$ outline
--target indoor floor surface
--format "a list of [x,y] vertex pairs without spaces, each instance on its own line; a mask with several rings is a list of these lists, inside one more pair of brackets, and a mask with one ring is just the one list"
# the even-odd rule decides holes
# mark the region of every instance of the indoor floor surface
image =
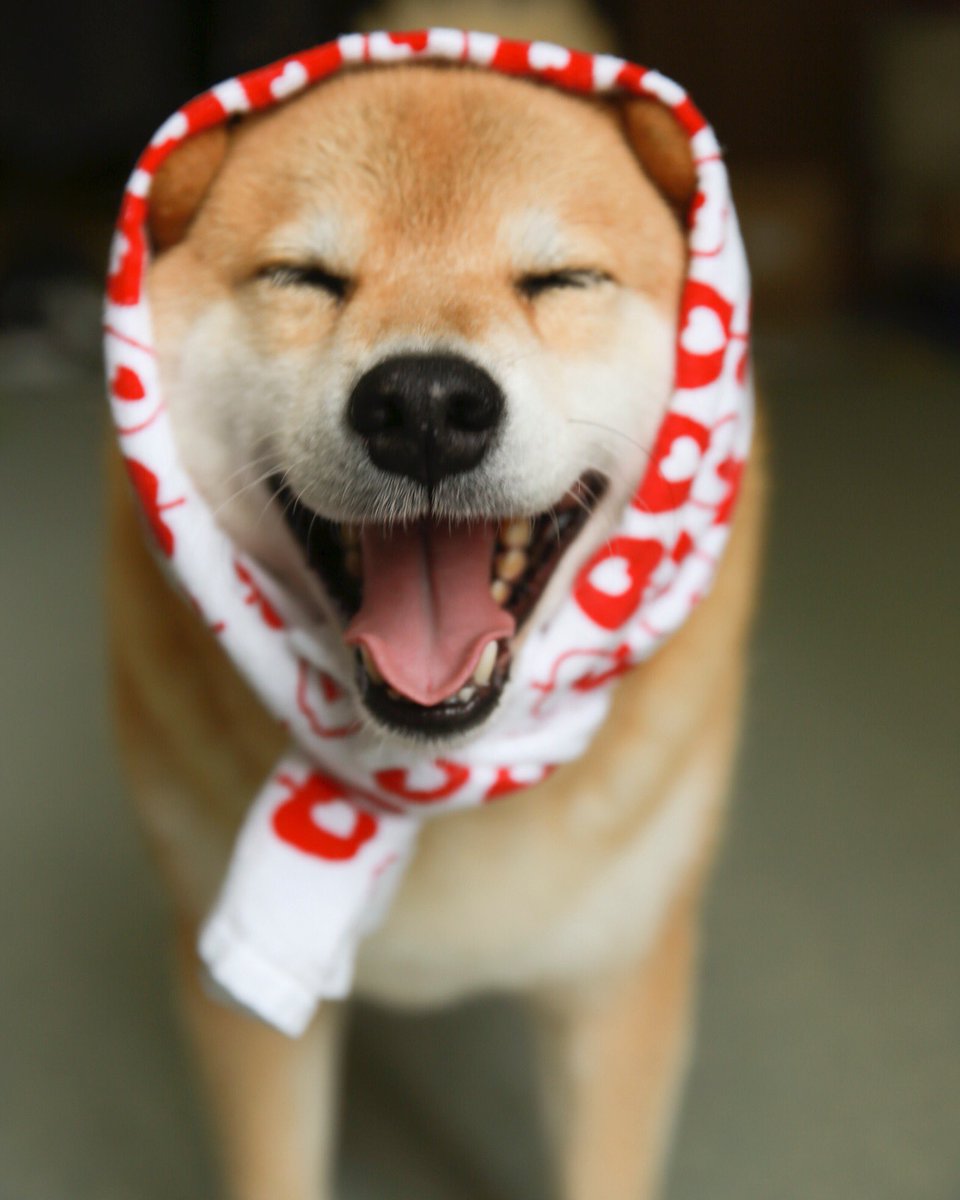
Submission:
[[[758,359],[772,418],[776,485],[763,607],[755,640],[749,721],[730,826],[711,889],[702,962],[699,1036],[667,1187],[667,1200],[958,1200],[960,1178],[960,361],[902,333],[855,322],[761,338]],[[0,1200],[211,1200],[218,1192],[168,988],[164,903],[133,822],[116,765],[106,709],[100,600],[100,465],[104,407],[96,363],[64,365],[25,352],[6,339],[0,404]],[[426,1018],[359,1011],[351,1040],[338,1200],[547,1200],[523,1021],[511,1004],[498,999]]]

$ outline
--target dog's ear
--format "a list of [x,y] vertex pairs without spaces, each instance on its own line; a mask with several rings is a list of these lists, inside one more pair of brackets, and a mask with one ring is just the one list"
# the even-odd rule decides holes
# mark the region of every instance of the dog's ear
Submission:
[[624,134],[645,171],[683,221],[685,218],[697,187],[696,170],[688,137],[682,127],[670,111],[657,101],[641,97],[616,101],[616,107]]
[[225,126],[215,126],[192,137],[176,148],[158,169],[151,188],[148,224],[153,247],[160,253],[182,240],[225,158],[229,137]]

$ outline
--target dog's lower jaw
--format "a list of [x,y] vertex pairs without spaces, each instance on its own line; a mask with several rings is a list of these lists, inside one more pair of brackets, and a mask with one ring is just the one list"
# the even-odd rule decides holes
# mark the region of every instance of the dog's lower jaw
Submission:
[[393,689],[373,680],[368,666],[358,659],[355,681],[359,699],[378,730],[415,742],[424,748],[447,750],[468,740],[477,729],[488,722],[501,704],[509,673],[509,650],[492,641],[498,661],[489,680],[484,684],[467,684],[446,701],[432,706],[424,706],[405,698]]
[[[402,586],[398,595],[390,585],[378,600],[379,621],[370,617],[374,596],[385,588],[364,575],[380,567],[395,574],[394,561],[409,559],[411,551],[401,548],[423,536],[429,544],[406,565],[405,572],[441,571],[435,556],[451,542],[458,524],[426,518],[422,527],[367,526],[329,521],[305,505],[278,474],[271,479],[271,489],[310,572],[318,580],[340,616],[348,641],[356,645],[354,679],[357,698],[374,724],[384,732],[440,745],[474,732],[494,715],[509,679],[518,635],[522,637],[557,569],[582,536],[606,490],[606,480],[590,472],[574,483],[550,510],[534,518],[503,518],[488,543],[466,523],[458,537],[465,545],[481,537],[477,550],[453,556],[457,569],[444,568],[450,583],[433,582],[427,589],[434,594],[456,584],[463,591],[461,576],[469,565],[472,587],[490,594],[446,597],[443,610],[461,609],[449,615],[461,623],[463,606],[482,609],[487,634],[480,633],[473,651],[443,692],[435,689],[429,698],[408,694],[368,640],[370,629],[374,648],[380,642],[384,619],[397,626],[391,638],[404,642],[414,635],[395,610],[402,594],[423,587],[423,581]],[[401,659],[418,658],[407,645]]]

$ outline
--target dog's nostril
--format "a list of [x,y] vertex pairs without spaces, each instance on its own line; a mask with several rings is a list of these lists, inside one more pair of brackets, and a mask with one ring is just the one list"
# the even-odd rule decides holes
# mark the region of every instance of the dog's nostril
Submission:
[[457,355],[403,355],[385,360],[361,377],[355,386],[347,408],[347,423],[364,441],[369,458],[382,470],[407,476],[431,486],[444,477],[475,468],[494,441],[504,410],[504,396],[491,376],[475,364]]
[[403,401],[401,397],[389,393],[384,395],[371,395],[363,402],[351,406],[351,423],[357,432],[366,435],[374,434],[393,429],[402,429],[405,422]]
[[469,432],[483,432],[494,426],[499,420],[501,406],[494,395],[483,393],[460,392],[452,395],[448,400],[446,410],[447,424],[456,429]]

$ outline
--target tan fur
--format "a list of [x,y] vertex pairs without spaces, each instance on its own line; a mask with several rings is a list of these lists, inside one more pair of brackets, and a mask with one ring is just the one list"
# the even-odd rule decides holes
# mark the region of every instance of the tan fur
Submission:
[[[214,496],[239,449],[189,406],[184,347],[196,322],[222,325],[224,346],[251,313],[262,361],[357,362],[401,333],[455,339],[495,359],[512,337],[584,372],[601,363],[619,322],[644,311],[669,339],[684,267],[680,229],[625,143],[618,112],[532,85],[466,71],[403,68],[343,75],[237,134],[183,241],[159,259],[151,281],[159,343],[182,449],[197,480]],[[757,567],[764,470],[756,457],[748,470],[731,540],[712,593],[664,649],[618,683],[612,714],[585,758],[498,806],[428,822],[418,854],[384,926],[362,947],[358,992],[397,1004],[438,1003],[480,989],[503,988],[528,997],[542,1020],[545,1087],[558,1138],[558,1177],[564,1200],[646,1200],[656,1187],[686,1056],[697,899],[716,839],[736,741],[744,645]],[[205,998],[196,987],[192,937],[222,877],[246,805],[283,747],[283,737],[187,605],[168,588],[150,554],[115,454],[111,462],[109,592],[118,725],[134,793],[177,910],[183,941],[182,989],[211,1095],[234,1200],[298,1200],[326,1196],[337,1020],[330,1005],[303,1043],[292,1043]],[[537,206],[547,194],[568,240],[648,305],[624,314],[615,295],[554,296],[533,307],[511,291],[520,255],[532,253],[528,230],[505,240],[504,216]],[[303,251],[282,241],[301,236],[304,203],[339,222],[330,266],[360,280],[354,303],[338,314],[323,296],[270,294],[252,275],[265,256]],[[273,546],[284,538],[275,525],[254,535],[243,507],[225,516],[229,528],[295,581],[298,567]],[[582,557],[604,534],[604,513],[596,514],[575,550]],[[248,455],[259,431],[253,406],[237,417]],[[658,412],[638,416],[637,436],[650,438]]]
[[224,158],[228,144],[228,133],[224,126],[215,126],[190,140],[160,166],[155,177],[149,223],[152,243],[160,251],[182,240],[190,223]]

